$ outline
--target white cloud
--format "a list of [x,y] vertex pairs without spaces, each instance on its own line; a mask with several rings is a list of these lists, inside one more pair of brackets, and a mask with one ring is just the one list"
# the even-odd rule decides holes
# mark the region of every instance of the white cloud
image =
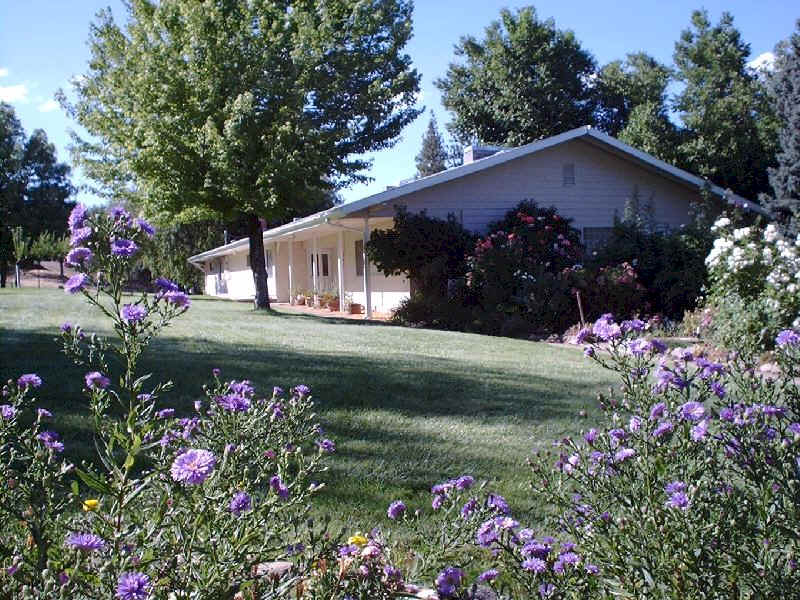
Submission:
[[6,68],[0,68],[0,77],[4,77],[8,76],[9,72],[10,71]]
[[19,85],[5,86],[0,86],[0,101],[11,103],[17,102],[24,103],[28,102],[28,87],[24,84],[17,84]]
[[773,52],[768,51],[761,54],[747,63],[747,66],[752,69],[758,71],[771,71],[773,68],[775,60],[775,56]]
[[51,99],[39,104],[38,109],[41,112],[50,112],[55,110],[59,108],[59,105],[57,101],[53,99]]

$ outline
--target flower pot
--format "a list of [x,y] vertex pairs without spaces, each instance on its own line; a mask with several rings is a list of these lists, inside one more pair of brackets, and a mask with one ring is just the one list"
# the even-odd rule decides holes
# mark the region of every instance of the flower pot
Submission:
[[305,305],[305,297],[301,295],[296,297],[295,302],[298,305]]
[[350,308],[350,314],[363,314],[363,307],[361,304],[355,303],[351,303]]
[[327,307],[330,311],[334,312],[338,312],[340,309],[340,303],[338,299],[334,300],[332,300],[328,302]]

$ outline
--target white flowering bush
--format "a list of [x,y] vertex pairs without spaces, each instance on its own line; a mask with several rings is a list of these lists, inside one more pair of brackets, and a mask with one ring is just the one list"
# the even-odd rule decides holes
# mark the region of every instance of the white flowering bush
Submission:
[[723,343],[730,347],[738,347],[740,341],[745,340],[756,349],[767,346],[781,328],[800,325],[800,235],[795,239],[787,238],[777,224],[768,224],[765,228],[755,225],[736,228],[728,217],[722,217],[711,228],[718,235],[706,260],[710,283],[708,302],[718,312],[713,328]]

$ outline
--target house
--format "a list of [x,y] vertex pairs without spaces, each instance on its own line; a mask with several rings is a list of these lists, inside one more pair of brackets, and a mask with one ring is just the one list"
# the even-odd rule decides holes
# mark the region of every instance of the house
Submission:
[[[689,222],[689,204],[699,199],[706,182],[702,178],[675,167],[587,126],[516,148],[507,149],[470,146],[465,149],[463,165],[423,178],[409,181],[357,201],[347,203],[263,232],[270,299],[290,303],[298,290],[331,291],[364,306],[368,319],[374,311],[388,313],[409,295],[409,281],[403,277],[386,277],[371,266],[363,249],[372,230],[391,228],[396,205],[405,205],[410,212],[425,210],[429,216],[444,218],[452,212],[468,230],[480,233],[525,198],[545,207],[554,206],[560,214],[571,219],[589,248],[603,242],[609,236],[616,214],[621,216],[627,200],[634,192],[651,205],[656,225],[673,229]],[[254,284],[249,265],[249,240],[241,239],[191,257],[189,261],[205,273],[205,294],[232,299],[246,299],[254,297]],[[713,185],[709,190],[721,199],[747,206],[747,200]]]

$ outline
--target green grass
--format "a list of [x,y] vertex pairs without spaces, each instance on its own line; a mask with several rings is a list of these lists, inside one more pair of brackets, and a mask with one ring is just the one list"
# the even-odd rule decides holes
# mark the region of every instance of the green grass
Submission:
[[[534,510],[526,492],[528,470],[524,461],[534,448],[590,425],[578,415],[581,410],[596,416],[594,396],[613,382],[611,376],[581,356],[580,349],[479,335],[415,329],[281,313],[254,313],[249,305],[195,297],[191,310],[163,333],[150,348],[142,365],[143,372],[153,371],[158,379],[172,379],[177,386],[162,403],[188,412],[214,366],[222,369],[224,378],[250,378],[266,396],[275,384],[286,388],[303,382],[312,388],[327,435],[336,441],[337,451],[325,476],[327,489],[319,498],[320,507],[363,528],[384,520],[387,503],[399,497],[411,505],[429,504],[429,486],[445,478],[467,473],[489,481],[493,489],[506,496],[519,516]],[[81,387],[84,370],[66,361],[54,340],[59,325],[66,320],[80,324],[88,331],[109,334],[108,324],[80,297],[68,297],[59,290],[0,290],[0,377],[4,380],[28,372],[40,373],[46,384],[39,390],[43,405],[57,413],[56,427],[76,458],[89,457],[92,444]]]

